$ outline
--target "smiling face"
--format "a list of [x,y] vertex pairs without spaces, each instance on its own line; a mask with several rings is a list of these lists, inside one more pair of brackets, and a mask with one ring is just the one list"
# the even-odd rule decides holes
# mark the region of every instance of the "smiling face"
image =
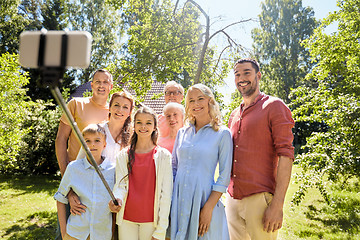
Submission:
[[183,114],[180,109],[174,108],[168,108],[164,113],[167,122],[169,127],[178,130],[183,126],[183,118],[184,118]]
[[250,62],[246,62],[242,63],[238,63],[235,67],[234,69],[235,79],[235,84],[238,90],[242,95],[245,98],[250,97],[256,95],[260,92],[259,87],[259,81],[261,78],[261,73],[259,72],[256,73],[255,69]]
[[129,99],[120,96],[115,98],[111,101],[111,105],[109,109],[110,115],[110,121],[114,120],[119,121],[123,121],[123,122],[130,116],[132,107]]
[[111,81],[111,77],[109,73],[105,72],[96,72],[91,83],[92,91],[94,96],[97,97],[105,97],[107,98],[109,94],[111,89],[112,89],[113,85]]
[[188,102],[188,106],[187,108],[189,112],[189,115],[191,115],[196,118],[201,117],[208,117],[209,115],[209,102],[210,98],[202,93],[200,90],[196,89],[192,89],[188,91],[187,96]]
[[154,118],[151,114],[145,113],[137,113],[135,117],[134,124],[134,130],[139,138],[151,138],[151,135],[152,133],[155,129],[155,125]]
[[101,158],[101,154],[105,147],[106,147],[106,142],[105,137],[103,134],[96,132],[98,133],[94,133],[86,132],[88,133],[84,133],[83,137],[93,156],[96,161],[99,161]]
[[183,95],[180,88],[176,86],[172,85],[167,87],[166,86],[165,93],[165,100],[166,104],[170,102],[175,102],[181,104],[181,103],[183,99]]

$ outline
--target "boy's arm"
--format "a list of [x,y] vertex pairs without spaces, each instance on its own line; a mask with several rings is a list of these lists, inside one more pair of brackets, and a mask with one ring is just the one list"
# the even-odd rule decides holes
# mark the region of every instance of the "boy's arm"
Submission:
[[62,202],[57,201],[57,209],[59,222],[61,234],[61,235],[63,239],[66,234],[66,226],[67,222],[66,215],[66,211],[65,204],[61,203]]

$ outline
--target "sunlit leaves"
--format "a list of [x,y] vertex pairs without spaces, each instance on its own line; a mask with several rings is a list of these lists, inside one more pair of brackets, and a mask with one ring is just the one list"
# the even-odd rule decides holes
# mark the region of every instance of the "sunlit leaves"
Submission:
[[313,30],[316,26],[316,21],[314,17],[314,13],[312,9],[308,7],[302,7],[302,0],[267,0],[262,3],[262,11],[259,16],[260,24],[260,28],[252,30],[252,37],[254,41],[254,45],[255,53],[261,65],[263,74],[261,84],[261,89],[268,94],[278,96],[286,102],[290,102],[288,96],[292,88],[303,85],[305,76],[310,70],[312,66],[307,49],[300,44],[301,41],[307,38],[312,34]]
[[28,106],[26,94],[26,90],[22,87],[28,83],[28,80],[25,73],[21,69],[18,63],[18,55],[4,54],[0,58],[0,172],[4,172],[9,168],[13,167],[18,151],[20,148],[19,143],[21,142],[22,136],[28,132],[28,129],[22,129],[21,124],[26,112],[24,111]]
[[[337,2],[340,10],[330,14],[309,39],[304,42],[304,46],[310,49],[311,56],[316,65],[312,72],[307,75],[307,79],[314,79],[318,85],[318,89],[298,88],[293,92],[294,96],[293,106],[297,109],[293,111],[297,120],[320,121],[324,122],[328,128],[326,132],[315,132],[307,139],[306,152],[297,157],[297,162],[302,166],[303,172],[297,177],[303,186],[315,186],[320,189],[321,185],[311,179],[317,179],[321,181],[325,179],[335,182],[340,180],[345,181],[353,177],[359,179],[360,175],[360,69],[360,0],[346,0]],[[334,22],[338,24],[338,31],[331,34],[324,34],[324,28]],[[301,186],[296,197],[301,196],[305,188]],[[324,196],[328,196],[323,188]],[[303,178],[306,174],[309,178]]]

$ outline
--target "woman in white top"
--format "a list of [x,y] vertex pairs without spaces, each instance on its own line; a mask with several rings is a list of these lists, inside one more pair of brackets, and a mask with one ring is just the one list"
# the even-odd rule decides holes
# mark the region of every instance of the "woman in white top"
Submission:
[[[132,129],[131,125],[132,121],[131,117],[132,111],[134,107],[134,101],[132,95],[126,92],[115,92],[112,96],[109,105],[109,121],[100,125],[105,128],[106,136],[106,146],[102,153],[106,160],[115,163],[116,161],[116,157],[120,151],[122,149],[129,145],[130,137],[132,133]],[[81,204],[81,200],[75,193],[71,193],[71,202],[69,198],[70,210],[71,214],[79,214],[85,212],[86,206]],[[81,148],[78,154],[77,159],[81,159],[86,157],[85,149]]]
[[[115,163],[115,157],[124,147],[128,146],[130,137],[132,132],[131,123],[131,114],[134,107],[134,101],[132,95],[126,92],[115,92],[112,96],[110,100],[109,107],[109,121],[100,125],[105,128],[106,134],[106,141],[107,145],[103,152],[103,156]],[[86,154],[85,153],[84,149],[80,149],[77,158],[78,159],[84,158]]]

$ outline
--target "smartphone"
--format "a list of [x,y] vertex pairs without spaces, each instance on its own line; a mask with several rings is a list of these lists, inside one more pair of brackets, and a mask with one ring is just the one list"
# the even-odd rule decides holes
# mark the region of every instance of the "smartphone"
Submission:
[[61,65],[62,35],[67,34],[68,38],[67,47],[66,68],[87,68],[90,63],[92,37],[90,33],[85,31],[45,31],[25,31],[20,34],[20,45],[19,49],[20,55],[20,63],[23,67],[30,68],[39,68],[38,61],[39,57],[40,39],[43,33],[45,36],[43,62],[43,67],[60,67]]

